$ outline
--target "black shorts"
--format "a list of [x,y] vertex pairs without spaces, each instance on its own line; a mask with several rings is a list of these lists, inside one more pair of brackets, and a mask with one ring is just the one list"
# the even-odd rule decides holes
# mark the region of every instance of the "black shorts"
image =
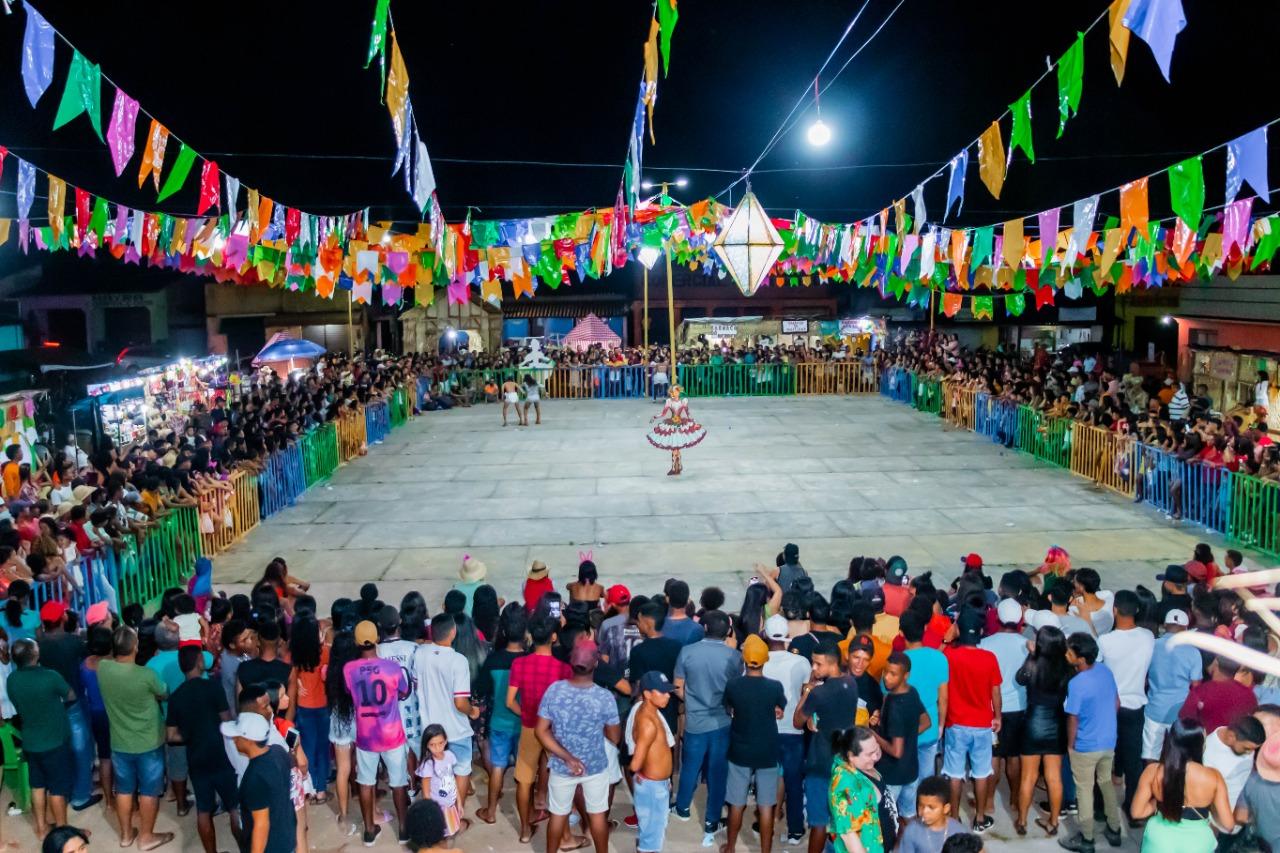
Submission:
[[45,789],[50,796],[69,798],[73,795],[75,756],[69,744],[64,744],[54,749],[42,752],[24,751],[28,766],[29,784],[32,789]]
[[111,748],[109,728],[109,721],[105,711],[99,712],[90,712],[89,720],[98,760],[111,760]]
[[238,809],[238,793],[237,780],[234,770],[229,767],[221,771],[211,773],[193,767],[189,769],[188,781],[193,790],[197,813],[211,814],[215,811],[216,803],[220,799],[225,810],[232,811]]
[[1022,754],[1025,723],[1025,711],[1005,712],[1001,714],[1001,729],[998,735],[998,741],[993,750],[993,758],[1010,758],[1017,757]]

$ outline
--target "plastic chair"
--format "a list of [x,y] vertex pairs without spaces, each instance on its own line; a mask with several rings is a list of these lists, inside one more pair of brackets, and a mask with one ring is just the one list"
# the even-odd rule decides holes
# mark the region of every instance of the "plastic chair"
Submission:
[[20,735],[10,722],[6,721],[0,724],[0,751],[3,757],[0,769],[3,773],[2,787],[9,789],[12,793],[13,801],[24,813],[31,810],[31,796],[27,763],[23,755]]

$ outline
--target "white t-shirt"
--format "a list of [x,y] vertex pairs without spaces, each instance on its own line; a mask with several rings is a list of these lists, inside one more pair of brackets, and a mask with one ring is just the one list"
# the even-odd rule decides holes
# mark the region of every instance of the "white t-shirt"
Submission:
[[1220,734],[1225,728],[1219,728],[1206,736],[1203,765],[1220,771],[1226,783],[1229,805],[1233,810],[1252,771],[1254,762],[1254,752],[1249,752],[1244,755],[1238,755],[1220,739]]
[[179,628],[179,638],[180,642],[192,641],[200,641],[201,637],[200,630],[200,618],[198,614],[194,613],[176,615],[173,620]]
[[798,703],[801,691],[811,672],[811,666],[803,656],[784,650],[771,650],[763,670],[764,676],[782,684],[786,701],[786,706],[777,724],[779,734],[796,735],[804,733],[793,725],[794,713]]
[[[635,719],[642,703],[637,701],[631,708],[626,719],[624,729],[624,738],[629,752],[633,753],[635,749],[634,731]],[[666,736],[668,746],[674,748],[676,741],[671,729],[660,712],[658,716]]]
[[420,748],[418,741],[421,736],[419,705],[413,665],[415,652],[419,645],[408,640],[399,638],[380,643],[377,648],[379,658],[395,661],[399,664],[410,687],[409,696],[399,701],[399,709],[404,730],[412,748],[416,754]]
[[1097,642],[1100,650],[1099,661],[1105,663],[1114,676],[1122,708],[1141,709],[1147,704],[1146,679],[1154,649],[1155,638],[1148,629],[1140,627],[1124,630],[1116,629],[1099,636]]
[[430,724],[439,724],[444,728],[449,741],[457,741],[472,736],[470,721],[455,705],[455,698],[469,698],[471,693],[469,665],[465,657],[451,648],[432,643],[416,647],[412,670],[417,683],[419,714],[423,730]]

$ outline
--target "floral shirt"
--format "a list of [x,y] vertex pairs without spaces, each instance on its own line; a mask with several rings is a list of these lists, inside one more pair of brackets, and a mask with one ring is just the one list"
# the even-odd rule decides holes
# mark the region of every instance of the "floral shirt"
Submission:
[[849,853],[842,836],[852,832],[857,834],[867,853],[884,853],[884,849],[878,811],[879,793],[871,779],[843,761],[837,760],[833,765],[829,801],[831,817],[829,832],[834,836],[833,845],[836,853]]

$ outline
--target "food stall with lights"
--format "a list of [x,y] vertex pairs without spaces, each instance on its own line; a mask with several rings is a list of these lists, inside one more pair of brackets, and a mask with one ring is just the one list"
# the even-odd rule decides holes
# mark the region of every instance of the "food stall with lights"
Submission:
[[181,359],[170,364],[141,371],[137,375],[90,385],[86,389],[93,415],[95,430],[119,445],[143,440],[148,429],[181,430],[195,403],[211,404],[215,395],[226,387],[226,356],[215,355],[199,359]]

